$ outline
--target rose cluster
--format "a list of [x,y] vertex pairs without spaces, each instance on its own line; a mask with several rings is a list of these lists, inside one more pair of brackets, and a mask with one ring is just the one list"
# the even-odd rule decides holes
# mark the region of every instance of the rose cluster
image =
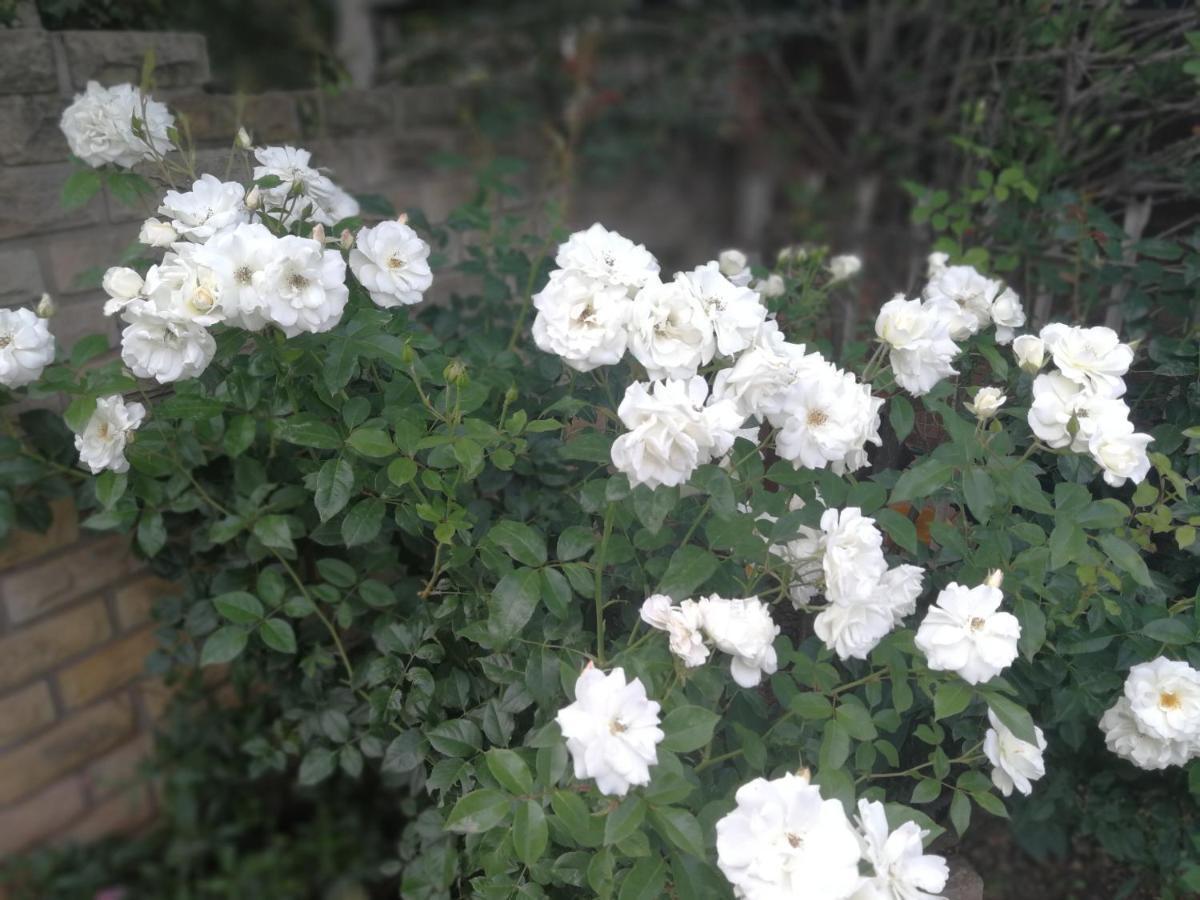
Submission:
[[[162,258],[143,273],[128,267],[112,267],[104,274],[105,315],[118,315],[125,324],[121,337],[121,358],[133,375],[165,383],[196,377],[205,371],[217,349],[212,329],[236,327],[253,333],[274,326],[287,337],[329,331],[338,324],[348,303],[347,265],[378,307],[387,308],[418,303],[432,282],[428,246],[402,218],[327,238],[325,229],[353,223],[360,210],[357,201],[312,164],[309,151],[288,146],[254,148],[243,130],[237,144],[254,155],[253,188],[204,173],[186,191],[167,190],[154,217],[144,223],[138,238],[148,246],[166,249]],[[172,121],[167,109],[128,85],[107,89],[92,84],[63,115],[62,126],[76,154],[93,167],[109,163],[128,167],[144,160],[159,160],[174,147],[166,137]],[[83,463],[96,472],[105,468],[124,471],[124,445],[146,411],[111,397],[103,401],[77,441]],[[0,380],[8,357],[26,373],[39,373],[38,360],[54,352],[34,323],[21,321],[13,329],[9,356],[0,348]]]
[[1149,662],[1133,665],[1124,684],[1124,694],[1102,717],[1100,722],[1109,750],[1143,769],[1154,770],[1183,765],[1200,756],[1200,672],[1187,663],[1159,657]]
[[688,667],[701,666],[710,656],[709,643],[731,656],[731,676],[738,685],[747,688],[758,686],[764,674],[769,675],[777,671],[777,658],[773,643],[780,630],[773,620],[768,607],[756,597],[727,599],[715,594],[695,600],[687,599],[675,606],[669,596],[656,593],[645,600],[640,611],[641,619],[652,627],[668,633],[670,650]]
[[1048,354],[1055,371],[1036,375],[1033,382],[1033,401],[1027,417],[1032,432],[1049,447],[1089,454],[1102,469],[1106,483],[1118,488],[1128,479],[1139,484],[1150,469],[1147,447],[1152,436],[1135,432],[1128,405],[1121,399],[1127,389],[1124,380],[1134,357],[1133,348],[1121,342],[1116,332],[1106,327],[1077,327],[1055,322],[1043,328],[1038,336],[1026,335],[1017,339],[1013,348],[1021,367],[1034,374],[1042,368]]
[[[775,452],[798,468],[829,468],[841,474],[867,465],[866,443],[878,444],[881,401],[853,376],[799,345],[788,342],[764,305],[764,295],[777,295],[780,285],[768,279],[748,288],[744,257],[727,250],[721,258],[663,282],[656,259],[644,248],[598,224],[573,235],[560,248],[547,286],[532,299],[537,312],[532,330],[539,348],[557,355],[571,368],[583,372],[619,362],[627,352],[640,364],[650,382],[635,382],[627,390],[617,412],[628,431],[613,444],[612,463],[635,484],[674,485],[685,483],[698,466],[723,457],[738,437],[754,438],[758,431],[746,423],[767,423],[777,430]],[[721,362],[710,382],[700,373],[715,360]]]

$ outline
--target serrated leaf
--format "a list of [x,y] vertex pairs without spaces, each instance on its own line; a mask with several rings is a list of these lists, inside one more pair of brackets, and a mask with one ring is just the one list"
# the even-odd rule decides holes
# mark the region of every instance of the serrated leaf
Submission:
[[931,495],[950,481],[954,473],[954,465],[934,459],[929,459],[914,466],[903,473],[897,481],[892,491],[890,502],[895,503],[923,498]]
[[304,786],[309,786],[317,784],[329,777],[333,772],[337,763],[336,755],[329,748],[313,748],[306,753],[301,762],[299,770],[299,783]]
[[902,395],[898,394],[889,399],[889,421],[896,435],[898,441],[903,442],[912,431],[915,420],[914,412],[910,401]]
[[207,638],[201,653],[200,664],[204,666],[227,663],[236,658],[244,649],[247,642],[248,634],[243,627],[234,625],[220,627]]
[[295,654],[297,647],[294,632],[290,623],[283,619],[273,618],[262,622],[258,629],[259,636],[267,647],[285,654]]
[[493,748],[486,753],[485,758],[488,769],[500,784],[511,793],[519,795],[528,794],[532,791],[532,777],[527,765],[518,753],[512,750],[500,748]]
[[519,860],[527,867],[531,867],[539,861],[548,844],[549,838],[549,831],[544,811],[540,803],[533,800],[527,800],[517,805],[513,823],[513,844]]
[[342,521],[341,534],[346,547],[352,547],[367,543],[375,538],[380,532],[386,507],[383,500],[372,497],[360,501],[353,506]]
[[665,572],[657,588],[657,592],[669,595],[678,601],[693,595],[697,589],[715,573],[719,564],[717,558],[710,552],[694,545],[686,545],[677,549],[672,555]]
[[426,731],[425,736],[432,747],[443,755],[459,758],[469,757],[479,750],[482,745],[482,733],[475,723],[467,719],[456,719],[441,723]]
[[503,792],[492,789],[480,789],[465,795],[456,803],[446,820],[445,826],[447,830],[461,834],[474,834],[487,831],[498,826],[508,817],[511,807],[510,799]]
[[354,482],[354,471],[350,463],[342,458],[335,458],[325,462],[317,474],[314,493],[314,503],[321,521],[327,521],[341,511],[349,501]]
[[664,749],[676,752],[685,753],[701,748],[711,740],[714,729],[721,717],[707,709],[697,706],[682,706],[674,709],[666,715],[662,722],[661,727],[665,735],[661,745]]
[[518,562],[533,567],[544,565],[547,560],[546,539],[535,529],[525,524],[509,520],[497,522],[488,532],[487,539],[499,546]]
[[538,570],[529,568],[520,568],[504,576],[492,592],[489,609],[488,632],[503,643],[520,633],[532,616],[540,596],[540,583]]
[[1130,575],[1136,583],[1146,587],[1153,587],[1154,583],[1144,560],[1138,550],[1130,543],[1112,534],[1102,534],[1097,537],[1097,541],[1108,557],[1116,566]]
[[969,704],[972,697],[972,690],[965,682],[955,679],[938,685],[934,695],[934,717],[935,721],[950,717],[963,711]]
[[650,820],[655,829],[667,842],[686,853],[701,858],[706,856],[702,830],[698,821],[692,813],[682,808],[668,807],[652,807],[649,812]]
[[366,428],[356,430],[350,434],[346,441],[346,445],[358,453],[369,458],[381,458],[393,455],[396,449],[389,435],[381,429]]
[[625,799],[605,817],[604,844],[610,846],[621,842],[638,830],[644,820],[646,813],[646,805],[639,796],[630,796]]
[[213,604],[219,614],[229,621],[235,624],[251,624],[256,622],[263,616],[263,606],[257,597],[246,592],[239,591],[226,593],[213,598]]

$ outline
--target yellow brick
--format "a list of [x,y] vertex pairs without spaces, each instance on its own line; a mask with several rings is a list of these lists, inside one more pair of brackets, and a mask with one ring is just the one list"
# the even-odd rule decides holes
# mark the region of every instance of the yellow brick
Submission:
[[40,842],[53,833],[58,832],[77,819],[86,806],[83,782],[77,778],[69,778],[60,781],[17,805],[0,810],[0,859],[28,848]]
[[146,714],[151,721],[156,721],[162,718],[166,708],[174,693],[173,689],[169,687],[160,679],[148,679],[138,682],[133,689],[141,698],[141,702]]
[[149,788],[143,787],[136,790],[116,794],[92,808],[75,824],[60,835],[57,843],[89,843],[108,836],[133,832],[148,823],[154,815],[154,803]]
[[94,601],[16,631],[0,639],[0,690],[18,684],[55,667],[62,661],[108,639],[111,629],[107,612],[102,602]]
[[55,709],[48,685],[45,681],[39,681],[6,696],[0,698],[0,746],[12,743],[51,724],[55,718]]
[[149,757],[153,749],[153,739],[149,733],[144,733],[115,749],[89,765],[84,775],[92,791],[92,797],[102,798],[114,793],[125,792],[136,786],[147,783],[147,779],[140,770],[140,764]]
[[130,630],[151,620],[153,607],[158,600],[166,596],[181,593],[182,587],[176,583],[149,575],[119,589],[115,595],[115,603],[119,627],[123,630]]
[[0,571],[37,558],[78,540],[78,519],[72,498],[64,497],[51,502],[53,517],[51,525],[46,533],[15,531],[6,537],[0,550]]
[[104,646],[75,664],[59,672],[57,677],[60,695],[64,704],[69,708],[81,706],[133,680],[143,672],[146,659],[157,644],[151,629],[145,629]]
[[0,805],[11,803],[54,781],[59,776],[102,754],[129,736],[134,731],[134,712],[130,698],[123,696],[106,701],[66,718],[48,732],[16,749],[0,755]]
[[136,563],[129,551],[127,537],[114,536],[103,540],[88,542],[47,560],[4,577],[1,588],[10,623],[22,624],[116,582],[135,569]]

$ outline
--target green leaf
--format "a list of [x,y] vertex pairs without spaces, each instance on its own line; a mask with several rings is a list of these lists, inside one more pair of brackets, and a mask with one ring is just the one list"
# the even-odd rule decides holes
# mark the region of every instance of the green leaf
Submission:
[[386,432],[380,429],[367,428],[354,430],[346,440],[346,444],[361,455],[371,458],[380,458],[393,455],[396,451],[394,444]]
[[968,508],[977,521],[983,524],[987,524],[996,501],[996,497],[991,478],[985,470],[973,467],[964,472],[964,495]]
[[854,695],[842,695],[841,704],[835,710],[835,721],[843,727],[849,736],[861,741],[873,740],[877,736],[877,732],[869,711],[862,704]]
[[527,566],[536,567],[544,565],[547,560],[546,541],[542,534],[530,526],[512,520],[504,520],[493,525],[486,537],[507,552],[516,561]]
[[227,426],[223,442],[224,449],[229,456],[236,458],[246,451],[253,443],[256,436],[257,422],[255,418],[248,414],[242,414],[233,418]]
[[447,830],[461,834],[474,834],[487,831],[500,825],[509,815],[511,804],[508,796],[499,790],[489,789],[480,789],[465,795],[456,803],[446,820],[445,826]]
[[632,489],[632,504],[635,514],[648,531],[654,534],[660,530],[664,521],[676,506],[679,498],[678,488],[662,486],[652,489],[644,485],[638,485]]
[[369,498],[360,501],[353,506],[342,521],[341,534],[346,547],[352,547],[367,543],[375,538],[380,532],[386,507],[384,501],[378,498]]
[[246,631],[242,626],[231,625],[219,628],[208,637],[201,652],[200,662],[201,666],[227,663],[237,657],[245,648],[248,636]]
[[578,435],[562,446],[561,453],[564,459],[607,464],[610,460],[610,454],[613,437],[601,432],[589,431]]
[[109,340],[107,335],[98,333],[88,335],[78,340],[72,348],[70,355],[71,367],[79,368],[99,356],[107,352],[109,348]]
[[1102,534],[1097,537],[1097,541],[1108,557],[1116,566],[1130,575],[1136,583],[1146,587],[1154,587],[1154,583],[1144,560],[1138,550],[1130,543],[1112,534]]
[[689,752],[703,747],[711,740],[714,729],[721,717],[707,709],[697,706],[682,706],[674,709],[663,719],[661,727],[666,736],[660,745],[663,749],[682,753]]
[[686,545],[677,549],[672,555],[665,572],[658,586],[657,592],[669,595],[678,601],[693,595],[697,589],[715,573],[719,564],[717,558],[710,552],[694,545]]
[[559,536],[556,550],[557,558],[561,561],[569,561],[583,556],[591,550],[596,544],[596,536],[592,530],[583,526],[569,526]]
[[986,698],[988,705],[998,718],[1018,739],[1036,745],[1036,737],[1035,726],[1031,716],[1025,709],[1015,702],[1001,694],[991,691],[986,691]]
[[1140,630],[1142,634],[1156,641],[1167,644],[1176,645],[1190,644],[1196,637],[1196,630],[1193,622],[1182,618],[1164,618],[1151,621]]
[[572,591],[566,576],[556,569],[546,568],[540,570],[541,590],[542,599],[549,611],[557,618],[561,620],[566,620],[570,616]]
[[257,520],[253,527],[253,534],[260,540],[264,546],[276,549],[289,550],[293,547],[289,523],[286,517],[279,515],[267,515]]
[[666,861],[657,855],[639,859],[624,878],[617,900],[658,900],[662,897],[666,878]]
[[71,209],[84,205],[100,190],[102,182],[99,170],[81,167],[74,170],[63,184],[61,195],[61,202],[65,209]]
[[950,804],[950,819],[956,831],[960,836],[965,833],[969,825],[971,816],[971,804],[967,793],[956,791]]
[[1079,558],[1086,548],[1086,535],[1074,522],[1067,520],[1056,524],[1049,537],[1048,545],[1050,550],[1050,569],[1055,571],[1068,563]]
[[538,570],[529,568],[520,568],[504,576],[493,590],[489,607],[488,632],[500,642],[507,642],[520,633],[532,616],[540,596],[540,583]]
[[156,511],[148,514],[143,514],[138,524],[137,533],[138,546],[147,557],[153,557],[165,546],[167,539],[167,534],[162,515]]
[[833,715],[833,706],[827,697],[822,694],[809,692],[801,692],[793,695],[788,701],[788,708],[804,719],[827,719]]
[[613,810],[605,817],[604,844],[609,845],[620,843],[639,829],[646,815],[646,806],[640,797],[635,795],[626,798]]
[[892,491],[890,502],[895,503],[927,497],[949,482],[954,473],[954,465],[935,459],[928,459],[905,471],[897,481]]
[[388,608],[395,603],[395,593],[391,587],[377,580],[367,579],[359,583],[358,590],[359,595],[368,606],[379,609]]
[[511,793],[519,795],[529,794],[532,790],[532,778],[528,766],[518,753],[510,749],[494,748],[486,753],[485,758],[488,769],[500,784]]
[[301,413],[276,424],[275,431],[278,438],[289,443],[320,449],[338,449],[342,444],[341,437],[332,426],[312,415]]
[[918,536],[915,524],[906,516],[890,508],[882,508],[873,513],[876,521],[897,545],[913,554],[918,553]]
[[213,604],[219,614],[226,619],[235,624],[254,624],[262,617],[264,611],[261,603],[257,597],[246,592],[238,591],[223,594],[213,598]]
[[970,686],[961,680],[955,679],[938,685],[934,697],[934,717],[935,721],[955,715],[963,711],[969,704],[972,697],[972,691]]
[[839,769],[845,762],[849,755],[850,745],[849,734],[840,722],[835,719],[825,724],[819,755],[819,768],[822,772],[827,769]]
[[467,719],[456,719],[444,722],[426,731],[425,736],[433,748],[444,755],[457,758],[470,757],[482,747],[482,733],[475,723]]
[[1117,500],[1110,497],[1093,502],[1073,516],[1074,523],[1082,528],[1088,529],[1111,530],[1121,527],[1127,522],[1131,514],[1129,507]]
[[915,417],[911,403],[905,396],[898,394],[889,399],[889,420],[898,440],[902,442],[912,431],[914,425]]
[[273,617],[262,622],[258,629],[259,636],[265,645],[271,649],[287,654],[295,654],[297,647],[294,632],[290,623],[283,619]]
[[518,858],[526,867],[531,867],[538,862],[545,851],[549,840],[549,831],[544,811],[540,803],[533,800],[527,800],[517,805],[513,823],[513,844]]
[[126,473],[116,473],[106,470],[96,477],[94,484],[94,489],[97,499],[105,509],[109,509],[124,495],[128,485],[128,478]]
[[330,558],[323,558],[317,561],[316,566],[318,573],[327,583],[340,587],[349,587],[357,581],[357,574],[353,567],[341,560]]
[[387,470],[387,477],[397,487],[403,486],[412,480],[417,475],[418,467],[415,461],[406,457],[400,457],[389,463]]
[[1032,465],[1025,463],[1010,472],[1008,478],[1008,486],[1011,499],[1014,504],[1034,512],[1045,514],[1053,514],[1054,509],[1042,488],[1034,472]]
[[914,789],[911,797],[910,802],[918,804],[925,804],[933,801],[940,795],[942,787],[941,782],[935,779],[923,778],[918,783]]
[[652,807],[649,813],[651,822],[662,837],[675,847],[694,856],[704,858],[706,854],[702,832],[699,821],[688,811],[680,807]]
[[349,501],[354,482],[354,473],[351,464],[343,458],[334,458],[324,463],[317,474],[314,495],[314,503],[321,521],[325,522],[341,511]]
[[313,748],[306,753],[301,762],[299,770],[299,783],[304,786],[309,786],[317,784],[329,777],[334,771],[336,764],[336,755],[328,748]]

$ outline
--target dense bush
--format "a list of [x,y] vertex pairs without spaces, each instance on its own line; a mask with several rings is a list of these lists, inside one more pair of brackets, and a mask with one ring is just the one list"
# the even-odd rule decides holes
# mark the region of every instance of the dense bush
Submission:
[[[91,528],[128,531],[156,570],[185,584],[185,598],[159,610],[174,667],[225,664],[250,691],[225,770],[347,791],[353,781],[406,812],[394,854],[372,868],[407,896],[549,894],[726,896],[725,876],[756,897],[755,880],[826,885],[826,896],[847,896],[878,862],[879,800],[905,854],[892,875],[936,892],[940,873],[917,839],[966,830],[975,811],[1007,816],[1009,801],[1029,832],[1059,839],[1076,815],[1118,857],[1147,860],[1186,886],[1200,877],[1179,778],[1143,774],[1102,748],[1101,716],[1112,748],[1148,769],[1188,762],[1200,719],[1195,582],[1195,346],[1163,339],[1132,349],[1108,330],[1059,327],[1006,344],[1025,321],[1017,295],[955,260],[933,259],[922,299],[884,306],[874,350],[852,341],[837,370],[831,345],[791,345],[856,273],[852,261],[806,250],[752,275],[735,254],[662,284],[650,253],[600,229],[575,236],[558,250],[480,197],[436,228],[417,217],[363,229],[358,206],[292,150],[259,148],[253,187],[200,181],[143,230],[144,241],[173,248],[153,269],[109,271],[110,308],[126,322],[121,364],[91,365],[104,343],[87,338],[46,370],[44,324],[27,315],[6,379],[72,395],[65,419],[94,477],[77,487]],[[68,186],[73,199],[105,186],[129,196],[161,190],[110,164],[150,155],[161,178],[186,190],[197,174],[163,148],[178,139],[167,114],[133,92],[92,96],[124,143],[66,124],[83,167]],[[28,413],[7,444],[8,521],[37,525],[44,498],[30,476],[52,473],[51,490],[77,479],[63,431],[47,413]],[[420,234],[438,250],[460,241],[479,292],[410,314],[427,285]],[[1180,828],[1176,841],[1146,840],[1127,812],[1143,802],[1135,778],[1151,785]],[[1091,291],[1124,249],[1116,233],[1078,278]],[[1123,407],[1128,387],[1162,392],[1155,415]],[[787,827],[765,826],[778,795],[795,799]],[[768,847],[780,867],[749,872],[744,855]],[[1000,202],[999,178],[970,202]],[[846,816],[862,815],[865,852]],[[1197,248],[1173,243],[1171,254],[1194,261]],[[608,696],[618,672],[636,685]],[[172,386],[152,399],[146,378]],[[153,866],[118,873],[153,880]],[[1150,288],[1176,273],[1144,274]]]

